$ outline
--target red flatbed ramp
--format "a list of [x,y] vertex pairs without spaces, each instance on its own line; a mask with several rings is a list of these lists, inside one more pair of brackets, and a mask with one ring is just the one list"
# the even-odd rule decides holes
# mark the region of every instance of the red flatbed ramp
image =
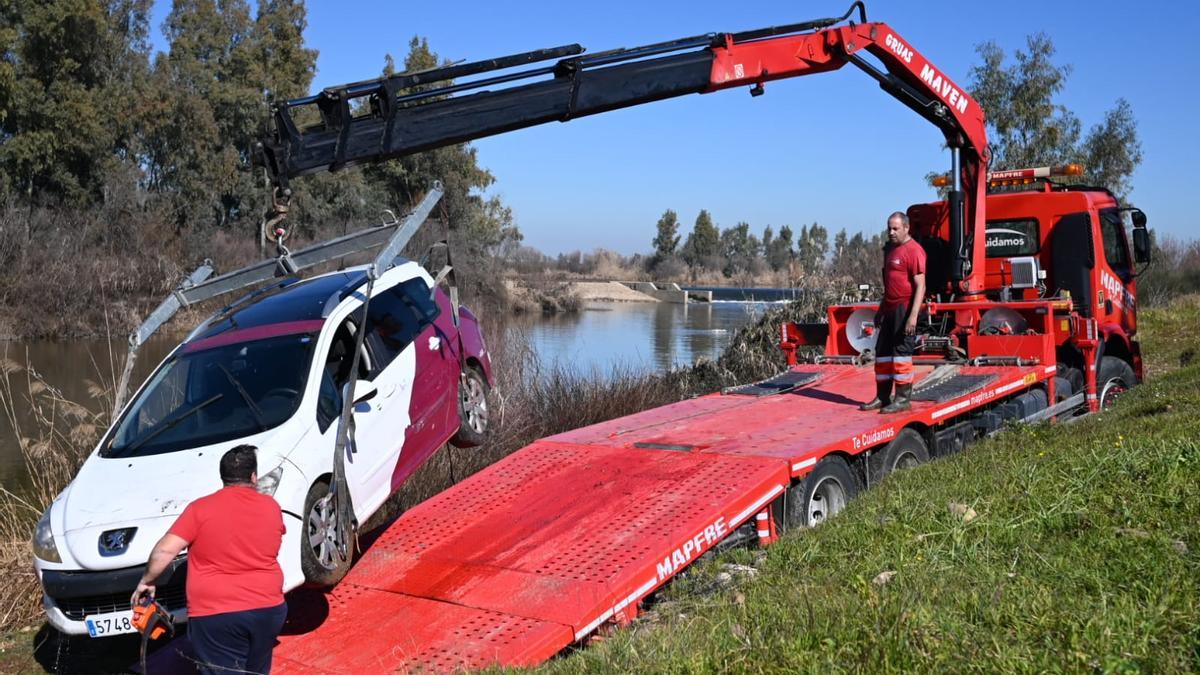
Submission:
[[[781,494],[793,475],[803,475],[828,451],[854,452],[889,441],[909,422],[931,424],[1053,375],[1053,367],[962,367],[954,371],[972,383],[929,401],[915,401],[910,413],[889,415],[859,411],[857,404],[874,396],[874,373],[870,366],[808,366],[791,371],[807,380],[792,391],[775,395],[711,395],[677,403],[539,440],[405,513],[373,543],[342,583],[314,612],[294,608],[275,654],[279,672],[376,672],[388,670],[457,670],[499,665],[527,665],[543,662],[610,619],[631,619],[636,603]],[[918,384],[934,369],[929,365],[915,368]]]
[[[377,672],[393,670],[450,670],[493,665],[529,665],[548,659],[616,614],[631,611],[644,596],[780,494],[790,478],[787,465],[779,459],[702,454],[656,449],[597,447],[540,440],[405,513],[376,540],[337,589],[327,596],[328,608],[303,608],[275,651],[277,672]],[[327,612],[307,633],[294,627]]]

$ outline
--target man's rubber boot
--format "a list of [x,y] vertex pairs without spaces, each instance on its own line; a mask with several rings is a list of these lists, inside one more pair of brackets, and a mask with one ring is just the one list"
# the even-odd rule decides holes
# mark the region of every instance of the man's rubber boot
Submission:
[[892,384],[892,380],[876,381],[876,395],[874,399],[869,402],[860,405],[859,409],[865,411],[878,409],[888,405],[890,403]]
[[887,414],[910,410],[911,408],[910,398],[912,387],[912,383],[906,384],[897,384],[895,396],[891,404],[886,405],[880,409],[880,414]]

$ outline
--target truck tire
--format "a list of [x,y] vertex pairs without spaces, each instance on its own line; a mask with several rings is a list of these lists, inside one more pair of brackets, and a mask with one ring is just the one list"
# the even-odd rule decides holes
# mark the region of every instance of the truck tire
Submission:
[[337,524],[330,497],[328,480],[323,479],[313,483],[306,496],[304,506],[304,527],[301,537],[301,568],[308,586],[320,588],[328,588],[334,586],[344,577],[351,567],[353,552],[345,561],[341,559],[335,548],[335,539],[338,535]]
[[905,428],[894,439],[872,457],[870,463],[872,470],[871,483],[875,484],[896,471],[911,468],[929,461],[929,453],[928,448],[924,440],[918,432],[910,428]]
[[459,429],[451,440],[452,445],[461,448],[467,448],[479,446],[485,442],[490,426],[490,414],[491,402],[490,389],[482,373],[472,366],[465,366],[460,379],[458,408],[460,423]]
[[785,507],[785,526],[789,529],[801,527],[815,527],[839,513],[860,491],[860,481],[843,458],[836,456],[827,456],[818,463],[812,472],[788,491]]
[[1110,408],[1120,396],[1137,384],[1133,369],[1127,362],[1117,357],[1109,356],[1103,356],[1099,365],[1097,380],[1097,393],[1100,410],[1104,410]]
[[1078,393],[1085,390],[1086,386],[1086,379],[1082,370],[1078,368],[1059,362],[1057,365],[1057,375],[1066,379],[1070,386],[1073,393]]

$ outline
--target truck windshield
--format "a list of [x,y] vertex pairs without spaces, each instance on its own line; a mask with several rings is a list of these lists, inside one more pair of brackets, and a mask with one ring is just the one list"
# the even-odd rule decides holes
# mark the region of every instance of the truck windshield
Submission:
[[159,454],[231,440],[270,429],[286,421],[298,408],[306,381],[315,341],[313,334],[293,334],[220,346],[193,352],[179,352],[162,366],[124,414],[100,455],[107,457],[135,457]]

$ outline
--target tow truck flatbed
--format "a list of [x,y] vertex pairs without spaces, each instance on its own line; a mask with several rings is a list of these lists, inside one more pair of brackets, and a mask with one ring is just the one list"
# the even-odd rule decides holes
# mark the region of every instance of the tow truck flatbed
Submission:
[[[450,670],[539,663],[595,633],[604,623],[626,623],[636,617],[639,602],[747,522],[763,545],[776,538],[775,504],[797,477],[806,475],[829,452],[851,456],[886,446],[905,427],[923,428],[950,421],[1053,376],[1054,366],[959,366],[950,375],[966,385],[941,389],[933,401],[914,401],[913,410],[888,416],[856,409],[875,389],[871,366],[801,365],[789,369],[803,383],[780,393],[732,391],[699,397],[539,440],[405,513],[375,540],[342,583],[313,608],[294,607],[274,657],[279,672],[379,672],[385,670]],[[918,391],[935,366],[917,367]]]

